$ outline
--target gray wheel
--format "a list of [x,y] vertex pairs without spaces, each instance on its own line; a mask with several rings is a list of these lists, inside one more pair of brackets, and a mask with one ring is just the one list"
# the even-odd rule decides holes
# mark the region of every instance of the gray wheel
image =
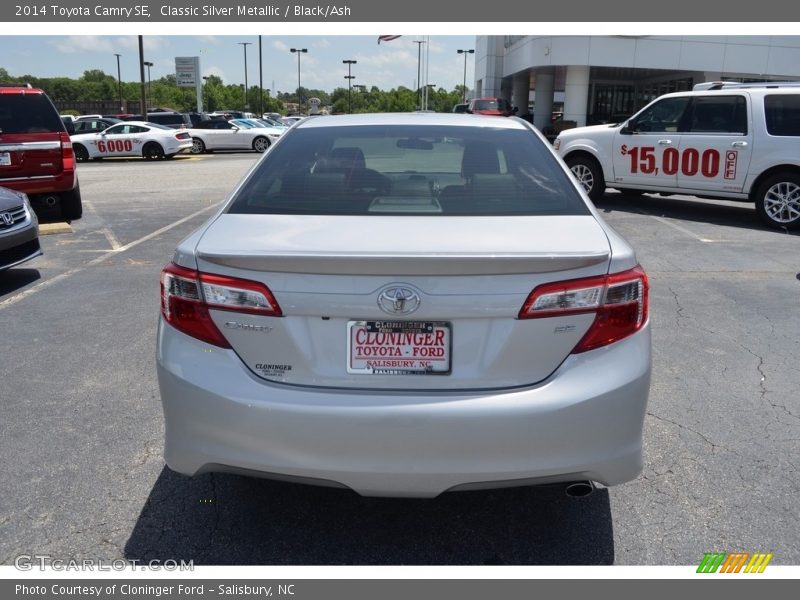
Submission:
[[192,139],[193,144],[191,150],[191,154],[201,154],[207,151],[204,143],[201,139],[197,138]]
[[79,144],[74,144],[73,149],[75,156],[76,162],[85,162],[89,160],[89,154],[87,150],[83,145]]
[[573,158],[569,158],[566,162],[575,177],[591,200],[595,202],[602,198],[605,191],[605,184],[602,171],[599,165],[594,159],[582,156]]
[[158,143],[154,142],[149,142],[144,146],[143,151],[143,157],[147,160],[158,160],[163,159],[165,155],[162,147]]
[[268,139],[264,137],[256,137],[253,142],[253,149],[258,152],[261,153],[265,152],[269,147],[270,143]]
[[759,216],[770,227],[781,229],[794,229],[800,227],[800,175],[792,173],[779,173],[769,177],[759,186],[754,199]]

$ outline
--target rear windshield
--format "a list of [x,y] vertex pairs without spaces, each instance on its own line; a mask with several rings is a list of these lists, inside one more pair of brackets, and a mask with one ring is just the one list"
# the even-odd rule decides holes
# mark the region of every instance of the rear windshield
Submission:
[[185,124],[186,120],[183,115],[179,114],[149,114],[147,120],[150,122],[162,124],[172,124],[181,125]]
[[66,131],[65,127],[58,113],[45,95],[37,93],[29,93],[25,94],[0,94],[0,133],[12,134],[57,132]]
[[569,177],[538,137],[528,130],[447,126],[336,126],[292,130],[273,148],[247,180],[229,208],[229,212],[241,214],[420,215],[581,215],[590,213]]
[[767,129],[769,134],[775,136],[800,136],[800,95],[783,95],[774,94],[765,96],[765,113]]

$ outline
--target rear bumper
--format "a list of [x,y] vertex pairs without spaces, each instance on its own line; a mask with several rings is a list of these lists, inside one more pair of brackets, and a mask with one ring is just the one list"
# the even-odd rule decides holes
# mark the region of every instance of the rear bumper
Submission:
[[232,351],[211,347],[160,323],[158,338],[158,375],[166,423],[165,459],[173,470],[190,475],[211,471],[229,471],[348,487],[363,495],[433,497],[447,490],[496,487],[588,479],[612,486],[633,479],[641,470],[642,428],[650,382],[650,337],[649,326],[629,338],[605,348],[569,357],[551,377],[534,387],[507,391],[410,393],[320,389],[272,384],[255,377]]
[[190,153],[192,146],[191,139],[188,144],[184,143],[180,143],[171,145],[165,148],[165,154],[175,154]]
[[65,171],[57,175],[50,176],[19,178],[0,179],[0,185],[18,191],[26,193],[33,200],[35,195],[51,194],[55,194],[72,191],[78,184],[78,182],[75,169],[69,171]]

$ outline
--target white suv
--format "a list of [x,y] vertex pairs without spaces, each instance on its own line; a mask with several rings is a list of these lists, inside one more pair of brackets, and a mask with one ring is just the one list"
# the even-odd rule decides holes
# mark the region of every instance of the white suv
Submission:
[[594,202],[601,198],[607,186],[628,192],[682,193],[707,198],[720,198],[754,202],[760,217],[773,228],[792,229],[800,227],[800,83],[776,83],[740,84],[716,82],[696,85],[694,91],[669,94],[659,97],[622,124],[584,127],[566,130],[555,140],[554,146]]

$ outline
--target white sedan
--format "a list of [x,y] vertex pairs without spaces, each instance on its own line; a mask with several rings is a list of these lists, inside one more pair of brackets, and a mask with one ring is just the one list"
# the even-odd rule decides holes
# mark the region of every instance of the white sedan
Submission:
[[178,153],[190,151],[192,147],[192,138],[186,130],[178,130],[150,122],[129,121],[114,125],[98,133],[72,136],[73,149],[77,161],[81,162],[91,159],[98,159],[112,157],[121,157],[140,156],[149,160],[172,158]]
[[263,154],[280,136],[283,131],[275,128],[256,127],[242,123],[237,124],[234,120],[230,121],[214,119],[200,122],[197,126],[188,130],[193,140],[192,153],[199,154],[209,151],[220,150],[253,150]]

